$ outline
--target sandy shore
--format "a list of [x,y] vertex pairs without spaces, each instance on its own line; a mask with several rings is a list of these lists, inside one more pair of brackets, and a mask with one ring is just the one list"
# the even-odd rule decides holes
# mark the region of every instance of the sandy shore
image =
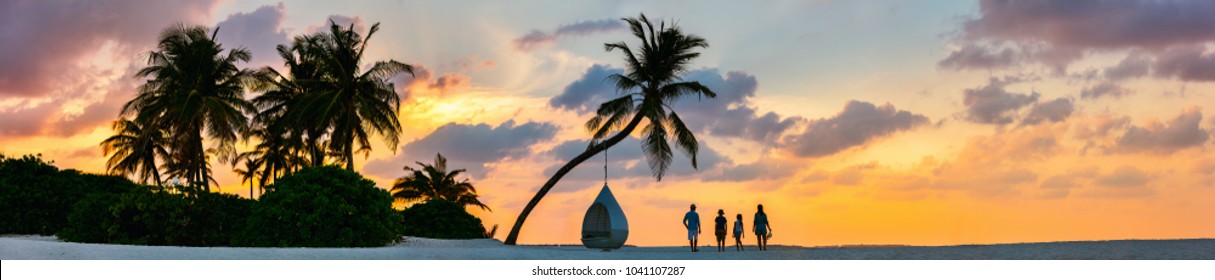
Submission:
[[349,259],[427,259],[450,260],[501,259],[525,260],[538,259],[581,260],[586,259],[692,260],[785,259],[795,260],[838,259],[1198,259],[1215,260],[1215,239],[1093,241],[925,247],[829,248],[823,247],[771,246],[769,251],[760,252],[751,247],[742,252],[719,252],[706,246],[698,253],[688,252],[687,247],[627,247],[608,252],[587,249],[580,246],[507,246],[496,240],[442,240],[406,237],[403,242],[392,246],[373,248],[257,248],[146,246],[77,243],[63,242],[48,236],[0,236],[0,259],[182,259],[195,260],[218,259],[287,259],[291,260],[324,259],[344,260]]

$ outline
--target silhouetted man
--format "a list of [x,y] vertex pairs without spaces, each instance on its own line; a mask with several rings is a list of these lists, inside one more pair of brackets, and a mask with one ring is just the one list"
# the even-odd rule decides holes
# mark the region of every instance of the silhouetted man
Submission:
[[690,211],[686,213],[683,222],[688,231],[688,237],[690,244],[692,252],[698,252],[697,246],[698,236],[701,231],[699,216],[695,211],[696,209],[696,205],[691,203]]

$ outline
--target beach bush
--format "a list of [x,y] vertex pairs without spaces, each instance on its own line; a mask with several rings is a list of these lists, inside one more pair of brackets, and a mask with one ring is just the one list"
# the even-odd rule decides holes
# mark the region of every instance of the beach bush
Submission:
[[137,185],[122,177],[118,176],[87,174],[72,169],[60,170],[51,163],[43,160],[40,155],[27,155],[20,158],[0,157],[0,233],[9,234],[30,234],[49,235],[56,234],[68,224],[68,217],[74,205],[92,194],[120,194],[134,189]]
[[464,239],[487,238],[485,229],[481,220],[468,213],[463,206],[447,200],[439,199],[432,199],[420,204],[416,204],[402,211],[402,216],[404,227],[404,235],[409,236],[445,239]]
[[189,234],[195,238],[188,246],[231,246],[235,238],[244,233],[249,218],[257,201],[251,199],[243,198],[233,194],[204,192],[194,196],[188,196],[190,223],[185,225],[183,234]]
[[393,199],[387,191],[376,187],[375,183],[356,173],[334,166],[306,168],[281,178],[271,185],[254,208],[244,232],[237,243],[242,246],[269,247],[367,247],[384,246],[399,239],[400,216],[391,206]]
[[68,224],[56,236],[62,240],[72,242],[95,243],[110,243],[111,241],[107,227],[115,223],[111,207],[118,204],[122,196],[116,194],[100,193],[90,195],[73,206],[71,212],[67,218]]
[[93,195],[76,204],[69,218],[69,224],[59,235],[64,241],[150,245],[193,246],[229,246],[233,237],[243,232],[247,217],[252,210],[253,201],[229,194],[202,192],[181,188],[171,191],[152,186],[131,191],[122,195]]

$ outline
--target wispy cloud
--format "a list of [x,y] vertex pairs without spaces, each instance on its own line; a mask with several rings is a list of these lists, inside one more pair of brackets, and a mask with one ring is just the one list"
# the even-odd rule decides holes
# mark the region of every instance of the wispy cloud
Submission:
[[620,19],[602,19],[600,20],[589,20],[561,26],[550,32],[546,32],[538,30],[533,30],[529,33],[521,37],[514,40],[514,44],[517,50],[524,51],[530,51],[539,46],[544,45],[552,44],[559,38],[573,36],[585,36],[597,33],[612,32],[610,31],[624,30],[625,26]]

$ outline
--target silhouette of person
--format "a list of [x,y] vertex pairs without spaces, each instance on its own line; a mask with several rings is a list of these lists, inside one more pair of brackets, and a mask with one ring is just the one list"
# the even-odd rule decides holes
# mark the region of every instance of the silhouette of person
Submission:
[[742,219],[742,215],[737,213],[737,219],[734,223],[733,228],[733,236],[736,241],[736,251],[742,251],[744,248],[741,240],[743,236],[744,229],[744,225]]
[[717,246],[719,252],[724,252],[724,248],[726,233],[726,226],[727,220],[724,216],[724,211],[720,209],[717,213],[718,215],[715,219],[715,234]]
[[753,231],[758,240],[759,250],[766,251],[767,240],[772,229],[769,223],[768,218],[763,209],[763,205],[759,204],[757,207],[757,212],[754,217],[753,222]]
[[698,236],[701,232],[699,216],[695,211],[696,209],[696,205],[691,203],[690,211],[686,213],[683,219],[683,223],[685,227],[688,231],[688,240],[689,240],[692,252],[698,252],[697,246]]

